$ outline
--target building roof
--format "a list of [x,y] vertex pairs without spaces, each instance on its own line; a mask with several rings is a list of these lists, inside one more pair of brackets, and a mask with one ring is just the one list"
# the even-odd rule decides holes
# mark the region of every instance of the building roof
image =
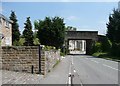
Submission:
[[6,17],[0,13],[0,18],[2,18],[11,23],[13,22]]

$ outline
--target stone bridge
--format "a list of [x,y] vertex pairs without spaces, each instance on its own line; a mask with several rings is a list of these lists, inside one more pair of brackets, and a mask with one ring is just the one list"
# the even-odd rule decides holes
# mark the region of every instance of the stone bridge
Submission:
[[[98,39],[98,31],[66,31],[65,41],[65,45],[68,50],[69,50],[70,45],[69,41],[70,43],[70,40],[74,40],[72,41],[79,40],[85,40],[83,41],[82,41],[81,46],[83,46],[82,49],[82,50],[85,50],[87,52],[85,53],[89,55],[91,52],[92,45],[96,42],[95,41],[99,40]],[[78,45],[76,42],[74,45],[75,47],[75,44]],[[84,46],[86,48],[84,49],[83,48]],[[79,42],[81,41],[76,41]],[[85,43],[84,44],[84,42],[85,42]],[[78,47],[78,46],[77,45],[77,47]],[[68,53],[69,53],[69,52],[68,51]]]

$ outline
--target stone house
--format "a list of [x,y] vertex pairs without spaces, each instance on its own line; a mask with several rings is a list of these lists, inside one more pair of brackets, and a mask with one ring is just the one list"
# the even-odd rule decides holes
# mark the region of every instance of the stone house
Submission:
[[0,14],[0,46],[12,46],[12,21],[10,20],[6,17],[4,15]]

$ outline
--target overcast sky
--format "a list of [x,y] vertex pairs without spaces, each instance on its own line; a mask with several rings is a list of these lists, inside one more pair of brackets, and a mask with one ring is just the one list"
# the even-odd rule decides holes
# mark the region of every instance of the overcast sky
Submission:
[[[15,12],[17,16],[18,22],[20,27],[19,27],[21,32],[23,31],[24,27],[24,23],[26,19],[26,17],[30,16],[31,17],[32,25],[34,21],[39,19],[43,19],[47,16],[51,17],[58,16],[64,18],[65,22],[67,26],[72,26],[77,28],[77,30],[87,30],[91,31],[96,30],[94,31],[99,31],[99,34],[106,34],[106,24],[108,21],[109,14],[113,12],[112,11],[113,9],[118,7],[118,0],[112,2],[113,0],[105,0],[103,0],[107,2],[91,2],[94,1],[100,1],[98,0],[89,0],[89,2],[86,1],[88,0],[84,0],[86,2],[82,2],[83,0],[75,0],[73,1],[82,1],[80,2],[72,2],[73,0],[61,0],[62,1],[67,1],[65,2],[52,2],[56,0],[51,0],[51,2],[50,1],[46,0],[46,2],[41,2],[44,0],[40,0],[38,1],[40,2],[35,2],[39,0],[35,0],[31,3],[26,0],[23,1],[27,1],[25,2],[19,2],[17,1],[21,1],[23,0],[18,0],[16,1],[18,2],[14,2],[16,0],[4,0],[4,3],[2,0],[2,5],[0,8],[0,10],[2,10],[2,15],[3,14],[8,17],[10,16],[11,10],[15,11]],[[1,7],[3,8],[1,9]]]

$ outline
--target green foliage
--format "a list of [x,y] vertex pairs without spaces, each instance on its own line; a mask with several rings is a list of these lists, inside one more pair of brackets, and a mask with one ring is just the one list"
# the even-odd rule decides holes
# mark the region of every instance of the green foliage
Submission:
[[44,46],[44,48],[42,49],[46,50],[57,49],[55,47],[51,46]]
[[33,40],[34,42],[33,41],[34,45],[40,45],[39,39],[37,37],[37,33],[36,30],[33,34],[33,38],[34,36]]
[[23,36],[25,39],[24,45],[27,46],[32,46],[33,44],[33,37],[34,39],[33,35],[32,26],[30,19],[30,17],[27,17],[26,23],[23,24],[25,24],[24,28],[25,28],[23,32]]
[[[107,25],[107,37],[101,38],[103,39],[99,41],[101,44],[101,48],[102,52],[97,52],[93,54],[93,56],[97,56],[103,58],[118,59],[120,59],[120,10],[116,9],[114,9],[113,12],[113,14],[109,15],[109,21]],[[103,53],[103,52],[107,52],[108,53]]]
[[34,45],[40,45],[39,40],[38,38],[34,38],[34,43],[33,41]]
[[19,46],[19,41],[16,41],[16,39],[13,43],[14,46]]
[[110,53],[97,52],[91,55],[93,55],[93,56],[106,59],[118,61],[116,60],[120,60],[120,57],[118,56],[111,55]]
[[94,49],[98,52],[101,52],[103,50],[101,48],[102,44],[98,42],[97,41],[95,45],[96,49]]
[[64,52],[60,52],[60,56],[65,56],[65,53]]
[[20,41],[14,41],[13,44],[15,46],[23,46],[25,41],[25,39],[21,37],[19,40]]
[[102,52],[109,52],[109,51],[111,47],[109,40],[105,37],[101,43],[101,48]]
[[76,31],[77,29],[76,28],[71,26],[67,26],[66,29],[66,31]]
[[116,43],[120,43],[120,11],[117,9],[116,11],[114,8],[113,12],[114,13],[109,16],[109,21],[107,25],[107,36],[112,43],[115,42]]
[[12,24],[12,44],[15,45],[16,45],[17,41],[19,41],[20,37],[19,25],[18,25],[17,21],[18,21],[14,11],[11,11],[11,14],[9,18],[10,18],[10,21],[11,19],[13,23]]
[[93,44],[92,51],[92,53],[98,52],[102,52],[102,47],[101,49],[102,44],[100,42],[96,42],[94,46]]
[[24,45],[25,40],[26,39],[21,37],[19,41],[19,45],[22,46]]
[[55,68],[60,62],[60,60],[57,60],[55,64],[54,63],[53,68]]
[[43,20],[36,21],[34,22],[35,28],[36,29],[38,30],[37,37],[39,38],[40,42],[42,45],[55,46],[57,49],[62,47],[63,43],[64,43],[65,33],[65,25],[63,19],[58,17],[50,18],[51,17],[47,17]]
[[111,47],[111,43],[106,37],[105,35],[104,37],[99,40],[97,40],[99,41],[94,44],[96,45],[93,45],[92,52],[92,54],[100,52],[98,53],[109,52],[110,52]]
[[114,43],[112,43],[112,45],[110,53],[112,56],[120,57],[120,44]]
[[109,21],[107,25],[107,36],[110,41],[111,41],[112,45],[111,49],[110,50],[110,54],[115,56],[119,56],[120,58],[120,10],[116,9],[114,9],[113,12],[114,13],[109,16]]
[[100,35],[98,37],[98,42],[102,43],[101,44],[101,48],[102,52],[109,52],[111,47],[111,43],[109,39],[108,41],[108,38],[106,36]]
[[108,54],[106,53],[100,52],[96,52],[92,54],[93,56],[100,57],[102,55]]

